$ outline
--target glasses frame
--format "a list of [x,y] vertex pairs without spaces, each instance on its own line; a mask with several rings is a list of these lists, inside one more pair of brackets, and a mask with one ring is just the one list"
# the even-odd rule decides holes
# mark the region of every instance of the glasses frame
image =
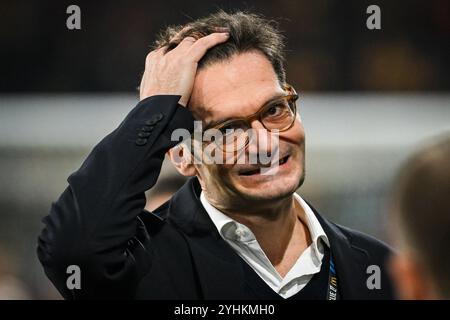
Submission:
[[[295,89],[287,83],[283,85],[283,89],[288,93],[287,95],[275,98],[266,103],[256,112],[246,117],[242,117],[230,119],[224,121],[217,124],[213,126],[206,127],[202,132],[202,134],[208,130],[214,129],[219,130],[228,125],[235,122],[240,121],[245,123],[248,128],[252,128],[251,123],[256,119],[262,124],[264,128],[270,132],[276,130],[279,132],[283,132],[289,130],[294,125],[297,113],[297,109],[296,102],[298,100],[299,96]],[[287,126],[281,129],[277,128],[272,128],[274,129],[267,128],[262,119],[262,115],[266,108],[272,104],[281,99],[286,99],[288,103],[292,110],[293,116],[292,122]],[[243,149],[247,147],[249,143],[249,138],[243,146],[236,150],[230,151],[225,151],[220,145],[216,143],[216,144],[223,152],[228,153],[235,152]]]
[[[284,90],[290,93],[289,94],[281,97],[279,97],[271,100],[265,104],[259,110],[253,114],[246,117],[242,117],[230,119],[222,122],[210,127],[205,128],[204,131],[211,129],[215,129],[219,130],[225,126],[231,123],[239,121],[245,122],[250,129],[251,127],[251,122],[257,119],[264,127],[267,131],[277,130],[281,132],[288,130],[292,127],[295,122],[296,114],[297,113],[296,102],[299,96],[293,87],[288,84],[284,84]],[[293,120],[291,124],[285,128],[281,129],[271,129],[267,128],[261,118],[263,111],[274,102],[281,99],[287,99],[290,106],[292,106],[293,116],[294,114]]]

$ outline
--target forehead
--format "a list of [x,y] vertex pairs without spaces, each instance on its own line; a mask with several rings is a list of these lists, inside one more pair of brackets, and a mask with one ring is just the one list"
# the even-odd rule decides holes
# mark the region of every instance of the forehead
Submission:
[[261,53],[253,51],[236,55],[227,61],[213,64],[202,69],[197,73],[189,105],[194,114],[205,122],[209,122],[231,117],[246,116],[255,112],[266,102],[276,94],[283,94],[283,90],[280,85],[275,72],[269,60]]

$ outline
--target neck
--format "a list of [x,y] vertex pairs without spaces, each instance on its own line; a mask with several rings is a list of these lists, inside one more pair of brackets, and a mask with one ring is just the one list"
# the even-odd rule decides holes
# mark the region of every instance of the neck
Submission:
[[295,262],[303,251],[310,245],[311,241],[309,231],[305,223],[305,212],[299,203],[295,199],[293,195],[274,203],[269,207],[261,207],[256,210],[241,212],[221,209],[225,214],[238,222],[247,226],[253,233],[262,249],[273,265],[282,276],[286,273]]

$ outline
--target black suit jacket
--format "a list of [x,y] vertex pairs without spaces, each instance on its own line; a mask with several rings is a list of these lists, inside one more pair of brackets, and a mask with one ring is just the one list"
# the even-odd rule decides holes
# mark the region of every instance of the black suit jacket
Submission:
[[[102,140],[92,151],[79,169],[68,178],[68,186],[57,201],[52,204],[50,214],[43,219],[45,226],[38,240],[38,256],[49,278],[65,298],[72,299],[124,298],[145,299],[244,299],[244,275],[238,255],[220,236],[199,200],[200,187],[196,178],[192,178],[166,203],[154,212],[143,211],[146,201],[144,192],[156,183],[166,151],[178,143],[170,138],[175,128],[184,128],[192,132],[194,118],[188,109],[178,105],[179,96],[161,95],[150,97],[140,102],[128,115],[118,128]],[[386,245],[364,234],[333,224],[314,211],[329,239],[336,266],[341,299],[393,299],[391,284],[386,272],[385,263],[390,251]],[[381,269],[381,289],[369,290],[366,283],[369,276],[366,272],[368,265],[378,265]],[[66,283],[69,276],[66,269],[71,265],[78,265],[81,271],[81,289],[68,289]]]

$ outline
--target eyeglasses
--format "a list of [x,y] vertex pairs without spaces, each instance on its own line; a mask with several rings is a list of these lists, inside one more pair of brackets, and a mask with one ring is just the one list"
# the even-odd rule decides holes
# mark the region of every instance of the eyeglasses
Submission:
[[294,125],[296,116],[296,102],[299,97],[294,88],[286,83],[283,88],[288,94],[284,96],[274,99],[265,104],[259,111],[247,117],[231,119],[220,123],[205,129],[206,132],[213,130],[220,133],[214,135],[214,143],[225,153],[235,152],[241,150],[247,146],[251,140],[251,136],[253,131],[251,124],[254,120],[258,120],[268,132],[276,131],[281,132],[288,130]]

